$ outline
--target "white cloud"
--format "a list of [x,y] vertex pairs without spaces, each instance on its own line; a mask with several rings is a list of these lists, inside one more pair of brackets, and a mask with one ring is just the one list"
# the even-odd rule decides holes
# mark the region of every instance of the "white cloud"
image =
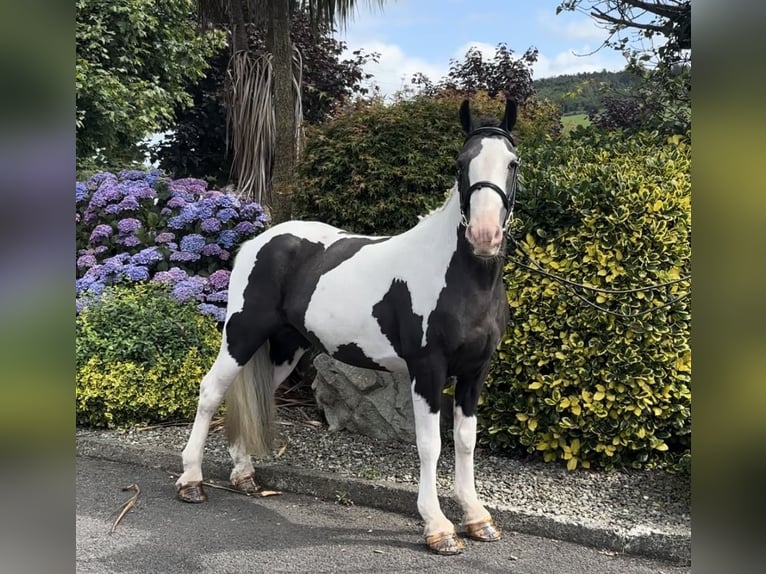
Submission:
[[368,54],[375,52],[379,54],[377,63],[369,62],[364,68],[366,72],[373,74],[370,84],[379,86],[381,93],[385,96],[391,96],[396,92],[409,85],[413,75],[419,72],[424,74],[436,83],[447,71],[446,65],[437,65],[420,58],[409,56],[397,45],[378,41],[371,41],[358,43],[348,40],[347,53],[342,57],[346,57],[354,50],[362,49]]
[[575,19],[562,15],[552,17],[550,13],[541,13],[538,13],[538,21],[542,29],[557,38],[600,45],[608,36],[608,32],[597,24],[593,19],[579,17]]

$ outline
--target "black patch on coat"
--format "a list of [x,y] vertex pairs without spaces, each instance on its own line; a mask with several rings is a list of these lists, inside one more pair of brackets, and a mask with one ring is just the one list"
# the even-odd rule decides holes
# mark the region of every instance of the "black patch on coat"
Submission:
[[338,349],[331,355],[336,359],[344,363],[358,367],[374,370],[384,370],[380,365],[370,359],[356,343],[347,343],[338,347]]
[[283,325],[290,325],[301,335],[324,350],[317,338],[306,331],[304,324],[305,312],[311,297],[321,276],[358,252],[363,246],[383,241],[388,238],[350,238],[338,240],[325,249],[323,244],[288,233],[284,233],[273,237],[260,248],[245,288],[243,309],[230,317],[225,327],[227,336],[227,349],[238,364],[244,365],[267,339],[276,334]]
[[456,376],[455,404],[460,406],[467,417],[475,414],[480,391],[489,368],[491,357],[508,323],[509,309],[505,288],[502,279],[503,260],[499,258],[491,261],[481,260],[474,256],[462,230],[458,227],[458,247],[449,264],[446,273],[446,285],[440,294],[435,308],[429,318],[426,336],[427,345],[411,358],[405,357],[415,382],[415,391],[426,400],[432,413],[439,412],[442,391],[448,377]]
[[290,363],[299,349],[307,350],[312,344],[292,326],[286,324],[279,327],[275,333],[269,337],[271,362],[275,365],[282,365]]
[[390,288],[380,301],[373,306],[372,315],[377,320],[382,332],[390,342],[397,354],[401,357],[410,356],[421,348],[423,332],[422,324],[423,316],[414,313],[411,294],[407,285],[404,281],[395,278],[392,282]]

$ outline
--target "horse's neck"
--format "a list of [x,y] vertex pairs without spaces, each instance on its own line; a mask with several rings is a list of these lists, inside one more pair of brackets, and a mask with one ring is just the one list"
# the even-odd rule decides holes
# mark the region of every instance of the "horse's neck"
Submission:
[[449,236],[456,236],[461,219],[459,195],[456,184],[451,190],[447,199],[442,206],[434,210],[424,217],[421,220],[417,225],[403,234],[407,239],[420,240],[428,242],[433,241],[442,241]]

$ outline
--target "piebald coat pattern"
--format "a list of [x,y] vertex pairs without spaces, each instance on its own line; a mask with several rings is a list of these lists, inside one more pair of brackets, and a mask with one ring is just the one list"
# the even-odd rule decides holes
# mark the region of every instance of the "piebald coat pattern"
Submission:
[[443,387],[450,376],[456,377],[454,429],[456,456],[455,493],[464,511],[463,522],[469,535],[480,540],[496,540],[500,535],[475,493],[473,467],[478,397],[489,367],[490,360],[510,317],[502,277],[504,242],[503,231],[518,159],[509,133],[515,120],[515,104],[509,100],[500,130],[475,129],[466,101],[460,111],[461,121],[468,136],[458,160],[459,177],[443,206],[426,216],[408,232],[388,237],[361,237],[319,222],[290,221],[273,227],[240,246],[230,278],[228,306],[219,356],[202,382],[197,415],[183,457],[185,470],[177,482],[181,500],[203,502],[201,460],[210,419],[226,394],[231,456],[234,462],[231,481],[238,486],[252,480],[253,469],[248,452],[268,450],[269,405],[275,388],[287,377],[305,351],[313,346],[344,362],[361,367],[409,374],[421,466],[418,507],[424,521],[428,548],[447,555],[463,550],[452,524],[441,512],[436,491],[436,467],[441,445],[438,415]]

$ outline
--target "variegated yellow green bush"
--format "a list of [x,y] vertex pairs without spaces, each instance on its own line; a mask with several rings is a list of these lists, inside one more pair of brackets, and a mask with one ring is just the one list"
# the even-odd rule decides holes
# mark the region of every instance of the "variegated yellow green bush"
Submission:
[[100,300],[89,305],[76,317],[76,419],[78,424],[94,427],[109,427],[139,423],[154,423],[180,419],[189,421],[195,413],[200,382],[215,358],[220,342],[220,336],[214,319],[200,315],[194,303],[178,303],[160,283],[108,287]]
[[[546,461],[565,460],[567,467],[679,467],[688,464],[691,422],[690,300],[686,297],[661,310],[660,306],[690,290],[689,280],[656,291],[627,294],[582,293],[603,307],[628,315],[655,310],[634,318],[620,318],[590,307],[554,281],[508,261],[505,277],[513,321],[503,340],[483,400],[481,442],[495,448],[540,452]],[[690,274],[690,148],[679,139],[659,140],[654,136],[584,135],[524,152],[523,189],[519,197],[520,221],[515,232],[523,249],[546,270],[587,285],[611,289],[627,289],[670,281]],[[518,252],[513,256],[529,264]]]

